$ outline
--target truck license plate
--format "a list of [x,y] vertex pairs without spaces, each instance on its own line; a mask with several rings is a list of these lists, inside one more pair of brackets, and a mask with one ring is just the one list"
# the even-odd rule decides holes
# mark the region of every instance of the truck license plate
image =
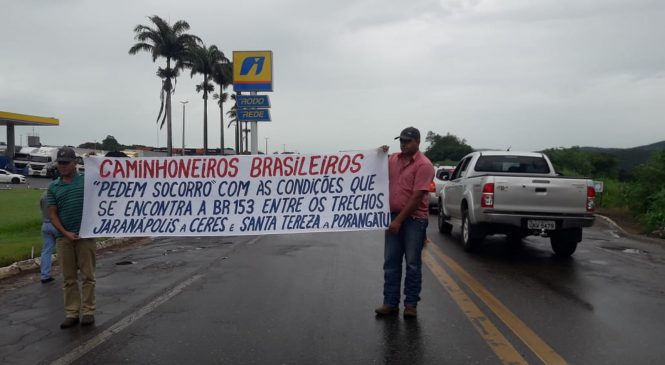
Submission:
[[556,225],[555,221],[541,220],[529,220],[528,219],[527,224],[528,229],[537,229],[554,230],[556,229]]

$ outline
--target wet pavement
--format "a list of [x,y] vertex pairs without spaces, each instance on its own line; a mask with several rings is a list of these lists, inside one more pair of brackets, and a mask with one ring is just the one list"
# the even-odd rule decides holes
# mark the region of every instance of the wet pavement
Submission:
[[37,274],[0,284],[0,364],[70,363],[83,364],[136,363],[172,364],[183,363],[265,364],[441,364],[555,363],[586,364],[665,363],[661,332],[665,325],[664,246],[623,238],[604,223],[585,231],[585,239],[571,259],[554,258],[546,238],[528,238],[521,249],[511,248],[499,237],[489,239],[481,252],[471,255],[461,251],[457,228],[451,238],[437,233],[433,216],[428,229],[431,241],[424,255],[422,299],[417,320],[375,317],[372,310],[382,302],[382,232],[361,232],[264,236],[258,237],[158,238],[132,249],[105,253],[99,258],[97,273],[97,322],[93,328],[58,329],[62,316],[61,279],[50,285],[39,284]]

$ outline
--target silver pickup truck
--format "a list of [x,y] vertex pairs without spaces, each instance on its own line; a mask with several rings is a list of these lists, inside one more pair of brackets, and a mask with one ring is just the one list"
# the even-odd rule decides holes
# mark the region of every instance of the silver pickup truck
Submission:
[[441,233],[450,234],[454,222],[461,223],[462,243],[465,250],[472,251],[478,247],[486,235],[505,234],[509,243],[518,244],[528,235],[538,235],[550,238],[551,246],[557,256],[571,256],[582,239],[582,227],[588,227],[594,224],[595,191],[591,179],[564,177],[557,175],[548,157],[541,153],[531,153],[498,151],[472,152],[460,161],[439,197],[438,229]]

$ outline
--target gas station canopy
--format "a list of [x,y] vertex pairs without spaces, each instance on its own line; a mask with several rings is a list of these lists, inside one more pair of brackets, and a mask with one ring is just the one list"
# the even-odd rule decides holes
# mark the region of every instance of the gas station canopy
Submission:
[[59,126],[59,120],[55,118],[35,116],[8,112],[0,111],[0,126],[6,126],[7,128],[6,132],[7,136],[7,146],[5,153],[8,161],[7,165],[13,168],[13,164],[12,162],[15,152],[15,126]]
[[0,125],[30,126],[59,126],[59,120],[55,118],[44,117],[21,114],[0,111]]

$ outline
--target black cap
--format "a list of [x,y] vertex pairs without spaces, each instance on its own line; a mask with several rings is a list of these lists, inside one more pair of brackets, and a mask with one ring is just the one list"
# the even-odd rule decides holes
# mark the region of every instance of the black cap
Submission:
[[76,155],[74,149],[70,147],[62,147],[58,150],[57,154],[57,158],[56,161],[59,162],[66,162],[75,161],[76,159]]
[[395,137],[395,139],[403,138],[406,139],[411,139],[420,140],[420,134],[419,130],[414,127],[408,127],[403,130],[402,131],[398,137]]

